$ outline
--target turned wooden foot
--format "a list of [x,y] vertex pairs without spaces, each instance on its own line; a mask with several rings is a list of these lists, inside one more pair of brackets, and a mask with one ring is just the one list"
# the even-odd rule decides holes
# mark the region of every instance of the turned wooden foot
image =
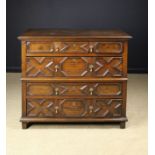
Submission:
[[22,122],[22,129],[27,129],[28,128],[30,124],[27,122]]
[[124,122],[120,122],[120,128],[123,129],[127,126],[124,126],[127,124]]

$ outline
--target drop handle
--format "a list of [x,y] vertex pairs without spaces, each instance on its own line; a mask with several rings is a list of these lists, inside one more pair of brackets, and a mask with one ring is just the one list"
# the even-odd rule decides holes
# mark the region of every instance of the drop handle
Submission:
[[90,64],[89,67],[89,71],[92,72],[93,72],[94,65]]
[[89,50],[91,54],[92,52],[93,54],[93,46],[90,46]]
[[52,48],[50,48],[50,52],[54,52],[54,49]]
[[94,95],[93,94],[94,89],[92,88],[89,89],[90,95]]
[[93,113],[93,106],[89,106],[89,113]]
[[27,43],[26,41],[26,45],[29,46],[30,44],[29,40]]
[[58,114],[58,111],[59,107],[57,105],[55,108],[55,113]]
[[59,93],[59,88],[55,88],[55,95],[58,95]]
[[57,48],[56,47],[55,52],[59,52],[59,48]]
[[57,64],[55,67],[55,72],[58,72],[59,66]]

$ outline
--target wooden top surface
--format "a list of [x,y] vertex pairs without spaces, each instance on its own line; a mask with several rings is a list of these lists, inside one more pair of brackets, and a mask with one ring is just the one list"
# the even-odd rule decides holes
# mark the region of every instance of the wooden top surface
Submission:
[[18,37],[18,39],[23,39],[36,38],[40,37],[41,38],[122,38],[126,39],[133,38],[128,34],[120,30],[103,30],[99,29],[99,30],[80,29],[74,30],[76,29],[28,29],[28,30],[24,32],[21,36]]

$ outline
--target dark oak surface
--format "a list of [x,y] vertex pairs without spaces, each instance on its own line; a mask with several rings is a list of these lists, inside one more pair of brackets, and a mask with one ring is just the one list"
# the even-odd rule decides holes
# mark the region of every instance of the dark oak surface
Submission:
[[[128,39],[132,37],[123,31],[109,30],[86,30],[39,29],[31,30],[33,29],[27,31],[18,38],[21,39],[22,48],[22,115],[21,122],[24,129],[28,127],[30,123],[39,122],[116,122],[120,123],[120,128],[125,128],[125,122],[127,121],[126,112],[127,78],[127,61]],[[60,38],[57,41],[56,38]]]
[[39,38],[45,37],[50,38],[55,38],[59,37],[70,38],[102,38],[133,38],[130,35],[123,31],[119,30],[97,30],[81,29],[83,30],[77,29],[78,30],[72,29],[30,29],[26,31],[23,34],[17,38],[21,39],[34,38],[40,37]]
[[38,82],[27,82],[27,96],[29,97],[34,96],[38,97],[37,96],[41,95],[45,97],[52,97],[52,96],[56,97],[57,96],[59,98],[64,96],[79,97],[83,96],[84,97],[92,97],[93,99],[94,95],[96,97],[109,97],[113,96],[118,97],[122,97],[123,92],[122,91],[123,86],[123,82],[113,82],[95,83],[97,82],[91,83],[83,83],[85,82],[79,83],[66,83],[62,82],[60,83]]
[[115,77],[126,76],[126,72],[124,71],[123,70],[123,62],[122,57],[78,57],[62,57],[58,56],[60,57],[27,57],[26,62],[26,73],[25,73],[27,77]]

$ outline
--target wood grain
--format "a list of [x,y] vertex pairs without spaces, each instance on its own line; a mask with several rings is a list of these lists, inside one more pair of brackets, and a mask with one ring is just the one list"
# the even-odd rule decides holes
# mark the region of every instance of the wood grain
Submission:
[[127,82],[127,66],[128,44],[128,39],[133,38],[123,31],[111,30],[78,30],[56,29],[30,29],[17,38],[21,40],[22,62],[22,116],[21,120],[23,129],[26,129],[33,122],[91,122],[117,122],[120,124],[120,128],[125,128],[125,122],[127,121],[126,112]]

